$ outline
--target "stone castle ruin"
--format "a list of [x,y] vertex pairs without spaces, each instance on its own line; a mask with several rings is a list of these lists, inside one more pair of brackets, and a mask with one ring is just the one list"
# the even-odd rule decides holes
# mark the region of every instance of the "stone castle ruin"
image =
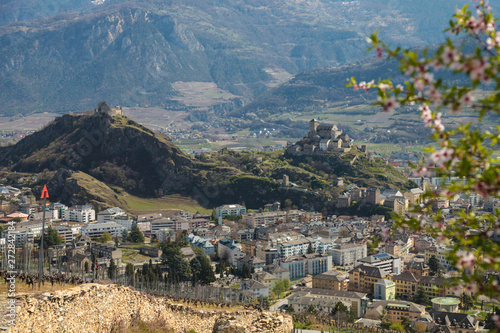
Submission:
[[103,101],[104,102],[99,102],[98,105],[97,109],[94,109],[94,112],[99,113],[104,113],[112,117],[115,116],[123,116],[123,111],[121,107],[117,105],[115,108],[110,108],[107,104],[107,103]]
[[287,147],[286,152],[293,155],[303,155],[322,154],[334,152],[343,153],[349,152],[352,147],[351,141],[348,134],[344,133],[335,125],[322,125],[315,119],[310,120],[310,129],[308,135],[302,140],[294,144],[289,144]]

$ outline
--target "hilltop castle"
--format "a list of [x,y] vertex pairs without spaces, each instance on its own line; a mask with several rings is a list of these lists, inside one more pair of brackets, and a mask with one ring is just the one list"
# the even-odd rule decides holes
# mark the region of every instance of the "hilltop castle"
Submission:
[[94,112],[104,113],[112,117],[115,116],[121,116],[123,115],[123,111],[121,107],[117,105],[115,108],[110,108],[107,104],[106,102],[99,102],[98,105],[97,109],[94,109]]
[[335,125],[322,125],[315,119],[310,120],[310,129],[307,136],[302,140],[293,145],[289,144],[286,150],[287,153],[298,155],[309,155],[317,153],[339,152],[343,153],[351,151],[351,143],[348,134],[344,133]]

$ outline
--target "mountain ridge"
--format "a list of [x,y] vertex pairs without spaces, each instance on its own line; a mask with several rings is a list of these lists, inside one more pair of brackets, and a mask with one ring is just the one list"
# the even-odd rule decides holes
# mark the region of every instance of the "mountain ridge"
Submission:
[[[173,1],[107,1],[97,6],[84,2],[71,8],[64,5],[64,1],[50,1],[55,9],[46,15],[12,14],[0,27],[0,114],[9,116],[48,111],[60,113],[91,108],[94,100],[111,100],[123,106],[154,106],[184,110],[191,107],[178,99],[180,92],[172,84],[176,82],[213,82],[219,88],[234,96],[229,101],[218,96],[208,96],[215,105],[223,105],[225,110],[239,107],[295,74],[315,67],[336,66],[365,58],[366,37],[380,25],[390,25],[392,33],[385,33],[388,41],[421,44],[428,44],[442,38],[443,23],[431,18],[452,9],[453,1],[446,1],[438,6],[432,2],[391,5],[381,0],[371,1],[314,1],[305,3],[272,1]],[[4,5],[5,12],[15,12],[17,7],[11,2]],[[407,38],[403,39],[395,32],[410,27]],[[429,18],[423,19],[418,9],[429,12]],[[37,20],[16,21],[16,16]],[[205,109],[213,112],[215,107],[211,106]],[[423,28],[427,34],[416,33]],[[200,102],[194,108],[203,108]]]

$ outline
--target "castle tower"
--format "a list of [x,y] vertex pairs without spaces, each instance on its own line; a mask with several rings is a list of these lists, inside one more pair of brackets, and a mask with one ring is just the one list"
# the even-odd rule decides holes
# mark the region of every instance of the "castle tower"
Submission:
[[380,190],[377,188],[368,188],[366,194],[366,202],[373,205],[381,203],[380,202]]
[[283,180],[282,182],[283,186],[287,186],[291,185],[289,183],[289,176],[285,174],[283,176]]
[[310,122],[310,127],[309,136],[310,138],[314,137],[317,133],[316,132],[317,127],[319,126],[319,122],[315,119],[312,119]]

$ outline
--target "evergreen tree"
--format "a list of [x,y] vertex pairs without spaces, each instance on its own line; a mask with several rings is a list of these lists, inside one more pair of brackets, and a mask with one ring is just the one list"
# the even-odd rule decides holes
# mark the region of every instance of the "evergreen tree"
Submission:
[[122,235],[121,234],[122,243],[124,243],[128,241],[128,234],[127,230],[123,230]]
[[494,318],[495,315],[499,317],[500,317],[500,308],[494,307],[494,308],[490,314],[489,312],[486,316],[484,324],[484,329],[487,329],[492,330],[496,328],[496,324]]
[[251,276],[251,270],[249,265],[245,263],[244,263],[242,268],[242,272],[241,274],[243,278],[250,278]]
[[435,275],[438,274],[439,270],[439,262],[436,256],[434,255],[432,255],[429,259],[428,263],[431,275]]
[[191,277],[191,270],[190,265],[184,258],[181,252],[179,247],[174,246],[170,245],[164,245],[162,257],[167,265],[169,269],[169,279],[172,279],[174,281],[189,281]]
[[343,313],[347,314],[349,313],[349,309],[343,302],[339,301],[340,302],[337,302],[332,310],[331,309],[330,315],[333,316],[337,315],[337,313]]
[[[44,234],[44,249],[55,245],[59,245],[64,243],[64,239],[60,236],[57,230],[52,228],[53,227],[49,226]],[[39,246],[41,241],[41,237],[40,236],[36,241],[36,242]]]
[[309,247],[308,248],[307,253],[310,254],[314,253],[313,246],[312,248],[312,243],[309,243]]
[[419,304],[426,305],[428,305],[430,302],[429,297],[425,290],[424,291],[423,287],[419,287],[415,296],[415,302]]
[[132,264],[133,263],[127,263],[125,271],[125,275],[128,277],[133,277],[134,273],[134,268]]
[[130,242],[137,243],[144,243],[145,238],[143,234],[140,230],[136,223],[132,228],[132,229],[129,235],[128,234],[128,239]]
[[461,309],[468,310],[474,305],[474,301],[473,297],[463,292],[460,297],[460,301],[461,301],[460,305]]
[[113,279],[117,276],[116,275],[117,267],[115,262],[114,259],[111,259],[110,262],[110,264],[108,268],[108,278]]

